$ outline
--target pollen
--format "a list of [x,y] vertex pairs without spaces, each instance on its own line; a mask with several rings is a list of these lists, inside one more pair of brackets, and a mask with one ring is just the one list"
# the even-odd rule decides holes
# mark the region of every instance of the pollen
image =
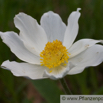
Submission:
[[[45,66],[49,68],[49,69],[59,66],[61,64],[63,64],[65,66],[68,62],[69,57],[70,53],[69,54],[65,46],[63,46],[61,41],[57,40],[52,41],[54,42],[48,42],[45,47],[44,49],[40,54],[41,60],[40,58],[41,62],[41,66]],[[52,72],[51,70],[50,72]]]

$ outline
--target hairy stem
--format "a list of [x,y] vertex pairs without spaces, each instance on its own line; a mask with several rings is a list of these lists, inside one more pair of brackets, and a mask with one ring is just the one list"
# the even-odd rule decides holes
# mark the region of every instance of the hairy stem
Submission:
[[60,81],[65,93],[65,94],[69,95],[68,94],[72,95],[72,94],[68,86],[67,85],[67,84],[64,78],[63,78],[61,79],[60,80]]

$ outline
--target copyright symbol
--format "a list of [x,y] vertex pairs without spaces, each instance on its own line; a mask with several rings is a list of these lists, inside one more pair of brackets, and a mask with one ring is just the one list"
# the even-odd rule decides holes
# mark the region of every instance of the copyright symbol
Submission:
[[66,96],[65,98],[63,95],[62,100],[66,100]]

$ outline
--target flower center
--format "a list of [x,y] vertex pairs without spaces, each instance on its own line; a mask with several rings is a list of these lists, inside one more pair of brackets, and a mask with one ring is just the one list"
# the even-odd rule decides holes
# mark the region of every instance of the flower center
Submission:
[[43,65],[49,68],[49,69],[59,66],[61,64],[66,65],[66,63],[68,63],[69,56],[67,55],[70,55],[67,50],[65,46],[63,46],[61,41],[57,40],[56,40],[52,42],[48,42],[46,45],[44,49],[40,54],[41,60],[40,58],[41,62],[41,65]]

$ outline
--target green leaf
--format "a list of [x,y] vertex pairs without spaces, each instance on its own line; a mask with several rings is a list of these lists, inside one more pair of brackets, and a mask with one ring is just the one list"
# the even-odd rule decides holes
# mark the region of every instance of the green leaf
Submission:
[[103,95],[103,86],[101,87],[96,91],[92,94],[98,95],[96,94],[101,95]]
[[45,99],[48,103],[60,103],[60,95],[63,94],[62,92],[56,84],[55,81],[47,79],[42,79],[44,80],[36,80],[32,81],[32,82],[34,86],[38,91]]

